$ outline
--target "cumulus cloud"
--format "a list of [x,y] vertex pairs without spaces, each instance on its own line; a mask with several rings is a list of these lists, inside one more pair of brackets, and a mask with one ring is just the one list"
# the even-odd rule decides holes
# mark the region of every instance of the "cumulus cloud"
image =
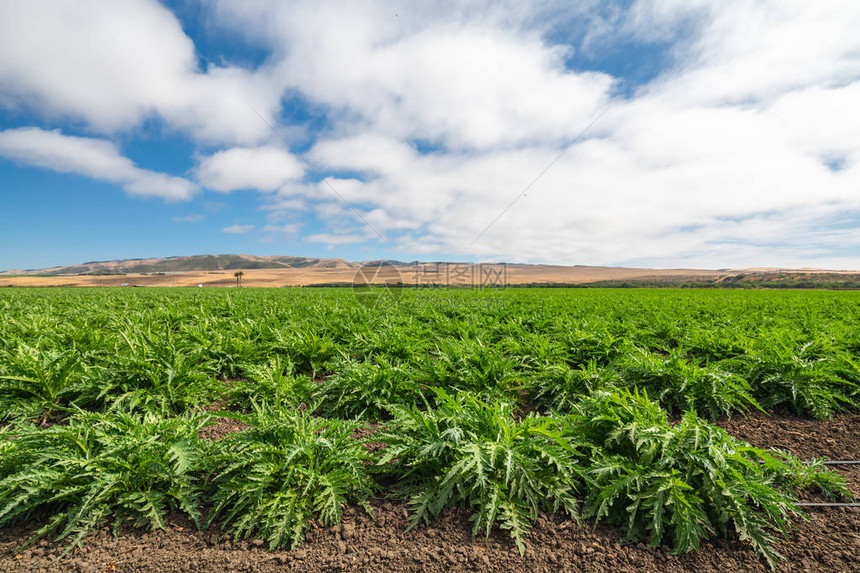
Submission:
[[195,172],[198,181],[205,187],[216,191],[227,192],[243,189],[254,189],[264,191],[274,191],[291,181],[301,178],[304,172],[303,165],[289,153],[281,149],[273,147],[259,147],[257,148],[233,148],[218,152],[210,156],[202,158]]
[[229,234],[245,234],[249,232],[255,228],[255,225],[251,224],[240,225],[236,224],[238,225],[233,225],[223,228],[222,232]]
[[[317,203],[315,214],[341,233],[319,234],[373,240],[365,221],[405,252],[458,254],[479,258],[597,264],[703,265],[800,264],[814,259],[859,266],[857,234],[833,231],[860,212],[857,193],[860,114],[854,105],[860,88],[860,38],[856,34],[860,9],[854,2],[831,2],[825,7],[795,1],[709,3],[641,0],[617,16],[600,39],[592,35],[592,50],[609,47],[619,32],[644,43],[669,44],[669,68],[628,96],[613,95],[614,77],[567,68],[563,60],[575,48],[550,44],[539,25],[520,29],[496,11],[421,15],[419,24],[394,25],[379,7],[351,6],[349,18],[333,19],[331,3],[284,8],[275,3],[219,4],[238,27],[269,30],[270,47],[284,58],[281,65],[307,96],[341,110],[333,130],[318,141],[309,155],[315,164],[357,177],[330,176],[327,180],[362,216],[325,196],[324,185],[293,187],[290,192]],[[475,239],[607,104],[608,111],[582,141],[573,146],[475,243]]]
[[294,236],[299,230],[301,226],[300,224],[285,224],[283,225],[267,225],[263,227],[263,232],[279,234],[289,237],[290,236]]
[[[574,73],[564,68],[568,47],[547,45],[537,33],[515,29],[489,5],[483,19],[479,8],[469,15],[449,4],[423,8],[410,4],[397,7],[383,4],[320,2],[287,5],[274,2],[247,3],[220,2],[220,15],[234,26],[244,26],[245,33],[267,33],[274,51],[285,54],[278,67],[292,87],[317,102],[348,112],[344,116],[353,122],[348,128],[362,131],[369,125],[400,138],[430,140],[458,150],[564,138],[569,132],[581,128],[583,120],[605,105],[614,78],[606,74],[592,71]],[[411,13],[410,23],[400,23],[393,13],[402,9],[404,16]]]
[[639,14],[649,14],[636,28],[659,27],[693,11],[698,14],[699,23],[694,36],[685,40],[686,57],[682,69],[654,86],[664,100],[709,105],[747,105],[751,103],[769,103],[791,91],[815,86],[830,88],[853,83],[860,75],[860,60],[857,56],[858,42],[856,31],[860,25],[860,8],[849,0],[834,0],[813,4],[795,0],[772,0],[752,3],[741,0],[729,0],[718,4],[695,1],[684,7],[670,0],[649,0],[639,3]]
[[257,114],[273,119],[284,86],[268,68],[250,70],[234,66],[209,65],[204,71],[198,63],[194,45],[173,13],[154,0],[132,0],[121,2],[48,0],[40,2],[0,2],[0,103],[7,107],[32,110],[51,120],[67,118],[83,122],[92,129],[104,133],[130,130],[149,117],[160,117],[173,129],[185,131],[202,141],[218,143],[253,143],[269,137],[269,128]]
[[77,174],[120,185],[130,194],[135,195],[160,197],[170,200],[188,200],[197,190],[197,186],[186,179],[144,169],[138,167],[129,159],[121,155],[115,144],[105,140],[65,135],[58,130],[48,131],[32,127],[0,131],[0,156],[23,163],[59,172]]
[[313,243],[323,243],[330,247],[365,242],[369,237],[365,234],[344,234],[320,233],[306,236],[305,241]]
[[186,222],[191,223],[198,222],[204,219],[205,215],[197,213],[194,213],[183,216],[175,216],[172,220],[176,222]]
[[[130,129],[153,116],[211,146],[198,150],[197,182],[212,191],[260,190],[266,236],[294,237],[310,217],[326,226],[303,240],[334,246],[364,242],[395,251],[536,262],[673,266],[826,265],[860,267],[860,194],[860,34],[860,4],[854,1],[745,0],[636,0],[632,3],[564,2],[389,3],[297,2],[220,0],[206,8],[212,33],[232,35],[269,54],[263,65],[253,69],[227,64],[201,66],[175,15],[152,0],[118,4],[58,3],[36,25],[37,7],[21,2],[0,7],[0,106],[37,110],[48,119],[69,117],[100,133]],[[299,95],[322,117],[305,154],[322,176],[306,172],[296,157],[280,148],[256,110],[280,130],[296,129],[302,114],[278,113],[288,94]],[[634,65],[643,61],[636,49],[664,52],[660,72],[646,83],[622,91],[621,45]],[[156,186],[140,174],[122,182],[130,192]],[[72,173],[103,173],[108,169],[80,159]],[[65,165],[30,150],[28,163]],[[605,109],[605,113],[580,141],[575,141],[584,127]],[[600,72],[601,57],[616,65]]]
[[274,243],[278,241],[292,240],[292,239],[296,238],[301,229],[302,225],[299,223],[289,223],[280,225],[272,224],[265,225],[262,229],[263,236],[260,242],[263,243]]
[[261,210],[273,212],[269,216],[276,217],[282,217],[284,213],[291,212],[300,212],[308,210],[308,204],[306,200],[300,197],[285,198],[278,195],[273,202],[262,205]]

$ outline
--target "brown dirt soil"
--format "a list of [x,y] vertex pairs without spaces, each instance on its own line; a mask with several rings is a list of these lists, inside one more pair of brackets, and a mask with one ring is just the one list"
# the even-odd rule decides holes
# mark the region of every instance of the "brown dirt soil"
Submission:
[[[374,423],[367,426],[360,427],[351,435],[355,439],[368,439],[381,431],[382,431],[382,425],[378,423]],[[386,447],[385,443],[374,441],[367,441],[364,445],[369,451],[374,453],[380,451]]]
[[783,411],[769,415],[756,410],[745,417],[736,416],[728,420],[721,420],[716,423],[725,429],[732,435],[757,447],[789,450],[796,455],[804,459],[821,457],[836,460],[860,459],[860,412],[843,413],[830,420],[821,421],[805,419]]
[[[210,440],[219,440],[232,433],[241,431],[249,426],[241,421],[225,417],[217,417],[212,419],[212,424],[201,428],[198,432],[199,438]],[[226,404],[222,401],[215,401],[204,409],[208,412],[220,412],[226,409]],[[229,386],[232,386],[232,380],[225,380],[224,383]]]
[[218,417],[213,419],[214,424],[201,428],[198,432],[198,436],[202,439],[215,440],[219,440],[231,433],[238,432],[248,427],[244,422],[230,418]]
[[[521,557],[505,532],[495,530],[489,538],[472,538],[468,512],[458,509],[446,510],[437,522],[406,532],[406,510],[402,503],[374,500],[374,518],[354,507],[347,510],[340,526],[329,528],[313,526],[304,544],[296,550],[267,552],[259,540],[233,544],[217,527],[201,533],[182,517],[172,518],[166,531],[125,530],[116,538],[106,526],[87,539],[82,550],[75,550],[59,562],[53,560],[62,550],[62,546],[43,540],[17,554],[13,551],[40,525],[35,522],[20,527],[0,529],[0,572],[48,571],[111,572],[241,571],[266,573],[277,571],[527,571],[531,573],[562,570],[603,572],[650,571],[682,572],[769,571],[744,541],[714,539],[703,544],[699,552],[676,556],[640,544],[623,544],[618,528],[587,523],[582,526],[564,518],[541,516],[532,531],[525,556]],[[786,556],[776,571],[841,572],[860,571],[860,509],[809,509],[809,521],[797,520],[795,531],[777,549]],[[719,422],[733,434],[758,446],[779,446],[805,457],[812,455],[835,458],[860,457],[860,425],[854,412],[828,421],[809,421],[781,415],[770,418],[760,414]],[[855,494],[860,494],[860,468],[842,468]]]

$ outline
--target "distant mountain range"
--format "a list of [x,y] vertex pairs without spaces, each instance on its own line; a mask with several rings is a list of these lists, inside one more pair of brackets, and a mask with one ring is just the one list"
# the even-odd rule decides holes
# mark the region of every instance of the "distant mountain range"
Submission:
[[[830,271],[822,269],[785,269],[766,267],[739,269],[669,269],[500,263],[406,262],[396,260],[348,261],[338,258],[317,258],[294,256],[269,256],[222,254],[88,262],[76,265],[0,272],[0,286],[182,286],[215,287],[243,286],[266,287],[303,286],[340,286],[373,283],[422,285],[486,286],[491,279],[493,284],[554,286],[575,285],[606,286],[688,286],[734,288],[860,288],[860,274],[856,271]],[[243,277],[233,277],[241,270]]]
[[179,256],[165,258],[127,259],[107,261],[91,261],[75,265],[54,267],[42,269],[14,270],[0,272],[6,275],[45,275],[49,276],[68,275],[105,275],[128,274],[173,273],[179,272],[266,269],[355,269],[365,266],[380,266],[384,265],[403,266],[414,264],[393,260],[385,260],[361,262],[351,262],[336,258],[316,258],[292,256],[264,256],[233,254],[211,255]]

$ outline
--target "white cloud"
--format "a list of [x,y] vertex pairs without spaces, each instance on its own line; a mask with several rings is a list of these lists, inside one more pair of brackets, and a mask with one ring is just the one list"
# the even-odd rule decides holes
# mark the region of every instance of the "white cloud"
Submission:
[[233,148],[218,152],[213,155],[202,158],[195,172],[198,181],[205,187],[216,191],[227,192],[243,189],[254,189],[264,191],[274,191],[291,181],[301,178],[304,172],[303,165],[289,153],[281,149],[273,147],[260,147],[258,148]]
[[285,225],[266,225],[263,229],[264,232],[286,233],[293,234],[299,230],[300,226],[299,224],[287,224]]
[[289,211],[304,211],[308,209],[308,203],[303,199],[298,197],[290,198],[281,198],[279,195],[273,202],[265,204],[261,209],[265,211],[270,211],[274,213],[279,213]]
[[188,223],[198,222],[204,219],[206,215],[196,213],[192,213],[184,216],[176,216],[171,219],[175,222],[190,222]]
[[49,0],[37,2],[0,2],[0,106],[33,110],[52,120],[68,117],[103,133],[130,130],[149,117],[161,117],[174,129],[187,131],[200,140],[211,142],[252,143],[270,137],[270,129],[256,112],[271,120],[278,106],[283,84],[269,69],[249,70],[233,66],[210,65],[204,72],[198,64],[193,43],[184,33],[180,23],[170,11],[154,0],[130,0],[122,2],[102,2],[95,0]]
[[[220,15],[225,25],[242,28],[249,37],[267,37],[274,52],[284,56],[277,68],[291,86],[315,101],[344,111],[340,127],[363,132],[368,125],[403,139],[424,139],[459,149],[564,139],[604,106],[613,81],[609,75],[597,72],[572,73],[564,68],[568,48],[547,45],[536,31],[523,31],[511,23],[518,19],[513,9],[503,15],[491,4],[467,10],[452,4],[419,7],[412,2],[398,7],[384,4],[325,2],[289,4],[274,2],[220,2]],[[408,23],[393,15],[401,10]]]
[[[756,264],[804,264],[817,259],[860,267],[860,242],[856,234],[827,231],[848,213],[859,214],[860,113],[854,103],[860,94],[860,38],[855,33],[860,4],[836,2],[824,9],[800,2],[720,3],[638,2],[621,25],[649,41],[675,41],[675,66],[627,99],[617,98],[586,140],[571,148],[477,243],[470,244],[523,189],[551,163],[599,108],[609,84],[602,78],[567,73],[552,62],[556,49],[516,30],[500,41],[493,31],[496,21],[443,22],[429,18],[426,29],[399,34],[371,21],[367,13],[352,19],[348,33],[300,11],[289,21],[270,15],[269,23],[303,61],[285,63],[302,78],[300,85],[313,97],[353,112],[334,134],[319,142],[309,155],[315,164],[362,175],[362,179],[328,178],[348,202],[360,206],[363,218],[406,252],[463,254],[470,257],[571,263],[736,266]],[[330,201],[316,207],[316,215],[344,234],[367,240],[367,227],[342,204]],[[443,145],[430,153],[420,153],[413,140],[438,141]],[[297,189],[304,198],[323,198],[322,186]],[[595,91],[566,91],[570,80]],[[499,64],[488,51],[505,54],[510,66]],[[506,100],[524,113],[506,112]],[[440,58],[421,59],[435,50]],[[549,100],[528,99],[536,92]]]
[[185,179],[137,167],[131,160],[121,155],[116,146],[111,142],[99,139],[63,135],[59,130],[47,131],[33,127],[4,130],[0,134],[0,156],[27,164],[59,172],[77,174],[121,185],[129,194],[160,197],[170,200],[188,200],[198,189],[195,184]]
[[[219,1],[207,16],[212,33],[240,33],[247,42],[270,52],[265,64],[254,70],[225,64],[202,67],[175,17],[159,4],[140,0],[122,4],[58,3],[43,17],[28,3],[11,3],[0,8],[0,106],[38,110],[49,120],[68,117],[100,132],[127,130],[153,116],[223,150],[201,157],[194,174],[204,187],[222,192],[251,188],[270,193],[261,200],[269,237],[296,236],[304,217],[314,217],[330,227],[303,240],[335,246],[362,242],[412,253],[449,254],[472,258],[572,263],[718,267],[809,263],[859,267],[860,165],[860,5],[855,1],[636,0],[628,9],[592,1],[570,2],[386,3]],[[285,93],[302,95],[326,120],[307,156],[326,178],[321,182],[305,182],[302,163],[280,147],[254,109],[273,122]],[[633,41],[665,45],[670,65],[653,80],[625,95],[614,94],[619,77],[567,67],[601,62],[601,52],[617,66],[618,46]],[[609,109],[584,140],[571,147],[476,243],[472,242],[560,153],[602,109]],[[82,158],[66,169],[80,174],[115,171]],[[154,185],[145,173],[123,182],[130,191]],[[64,165],[34,147],[27,161]],[[382,244],[364,221],[389,239]],[[361,212],[359,218],[331,189]],[[644,56],[630,53],[633,66]],[[572,45],[553,43],[561,35]]]
[[255,228],[255,225],[251,224],[240,225],[236,225],[232,225],[224,228],[223,227],[222,232],[230,234],[245,234],[249,232]]
[[369,238],[365,235],[357,234],[342,234],[320,233],[306,236],[303,240],[313,243],[321,243],[325,244],[329,247],[333,247],[364,242]]
[[701,19],[695,38],[686,42],[688,51],[682,72],[655,86],[663,99],[708,105],[749,104],[759,102],[769,102],[791,91],[815,86],[833,88],[855,81],[860,75],[860,60],[857,56],[858,38],[856,31],[860,25],[860,7],[851,0],[829,0],[815,4],[796,0],[774,0],[755,2],[728,0],[718,4],[697,2],[698,7],[682,6],[674,0],[650,0],[642,3],[642,11],[651,13],[644,25],[651,26],[658,22],[675,19],[697,8]]
[[261,242],[270,243],[274,242],[277,240],[289,240],[295,238],[301,229],[301,223],[288,223],[290,224],[274,225],[272,224],[263,226],[262,230],[265,235]]
[[299,218],[309,211],[310,207],[307,200],[301,197],[285,197],[278,194],[273,199],[273,200],[262,205],[260,209],[266,213],[265,218],[271,224],[290,220],[294,220]]

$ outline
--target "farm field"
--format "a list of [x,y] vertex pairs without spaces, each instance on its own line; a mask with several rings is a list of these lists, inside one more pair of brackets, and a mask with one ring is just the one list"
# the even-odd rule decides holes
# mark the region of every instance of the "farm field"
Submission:
[[860,569],[860,508],[801,508],[797,502],[850,502],[860,491],[858,466],[825,466],[822,459],[860,459],[860,299],[852,292],[588,289],[447,290],[443,289],[6,289],[0,297],[0,571],[333,570],[495,570],[844,571]]
[[[489,265],[485,267],[504,273],[506,284],[557,283],[591,283],[599,281],[650,280],[669,283],[674,282],[715,280],[742,273],[742,271],[723,272],[711,270],[683,269],[653,269],[570,266],[507,264],[503,266]],[[14,274],[0,273],[0,287],[12,286],[23,287],[85,287],[99,286],[108,287],[131,286],[154,287],[230,287],[235,285],[234,270],[190,270],[176,272],[139,274],[74,274],[46,275],[33,271],[29,274]],[[343,284],[348,285],[353,283],[362,264],[336,260],[324,260],[321,264],[292,268],[243,268],[242,285],[249,287],[272,287]],[[406,284],[455,284],[467,276],[478,284],[482,265],[450,263],[417,265],[385,266],[379,282],[401,281]],[[373,277],[377,267],[367,267],[364,272]],[[744,272],[753,276],[765,275],[759,271]],[[449,277],[455,270],[460,277]]]

